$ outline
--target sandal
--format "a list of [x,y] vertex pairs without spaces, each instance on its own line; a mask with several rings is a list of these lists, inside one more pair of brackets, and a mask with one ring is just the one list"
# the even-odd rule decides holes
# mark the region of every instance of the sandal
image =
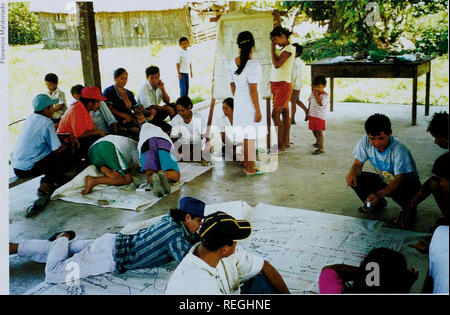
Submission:
[[314,155],[318,155],[324,153],[324,151],[319,149],[316,150],[311,153]]
[[45,209],[45,207],[50,199],[50,195],[42,195],[35,201],[33,205],[29,206],[26,210],[26,218],[29,218],[41,212]]
[[264,173],[260,171],[257,170],[255,173],[247,173],[246,171],[242,172],[244,173],[244,177],[249,178],[255,176],[263,175]]
[[57,236],[62,233],[68,234],[69,238],[69,241],[75,238],[76,234],[74,231],[68,230],[70,231],[63,231],[54,233],[48,240],[48,241],[53,242],[55,239],[56,241]]

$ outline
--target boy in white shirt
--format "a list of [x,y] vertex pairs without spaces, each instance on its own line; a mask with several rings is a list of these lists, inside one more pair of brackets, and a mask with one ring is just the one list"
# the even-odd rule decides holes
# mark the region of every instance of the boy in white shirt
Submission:
[[180,90],[180,96],[187,96],[189,91],[189,72],[192,79],[193,76],[190,51],[188,50],[189,44],[189,40],[185,37],[181,37],[179,40],[179,44],[180,48],[178,51],[177,61],[176,65],[178,74]]
[[66,101],[65,97],[65,93],[58,88],[58,76],[53,73],[47,73],[44,78],[47,89],[48,89],[46,93],[51,99],[57,100],[57,102],[54,106],[53,116],[51,117],[52,121],[56,123],[59,122],[62,116],[67,109]]

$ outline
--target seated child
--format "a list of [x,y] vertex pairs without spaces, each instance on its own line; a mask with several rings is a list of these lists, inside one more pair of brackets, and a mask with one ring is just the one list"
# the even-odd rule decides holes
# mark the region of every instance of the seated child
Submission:
[[178,154],[177,158],[180,158],[184,161],[209,161],[209,153],[207,150],[203,150],[202,146],[209,147],[209,138],[205,138],[206,130],[206,124],[202,116],[192,111],[193,105],[191,99],[187,96],[179,97],[176,102],[177,115],[169,122],[172,127],[172,130],[170,135],[173,140],[175,146],[175,150]]
[[65,93],[58,88],[58,76],[53,73],[47,73],[44,78],[47,89],[48,89],[46,94],[52,99],[58,100],[54,107],[54,112],[51,118],[53,122],[58,123],[64,113],[67,109],[66,101],[65,97]]

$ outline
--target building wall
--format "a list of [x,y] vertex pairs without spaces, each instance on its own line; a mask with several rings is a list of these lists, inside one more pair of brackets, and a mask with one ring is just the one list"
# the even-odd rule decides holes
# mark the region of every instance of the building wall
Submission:
[[[103,12],[95,13],[95,18],[98,46],[103,48],[118,47],[141,46],[148,46],[153,40],[157,40],[166,45],[171,45],[178,44],[178,40],[182,35],[192,39],[191,22],[189,8],[186,7],[182,9],[159,11],[141,11],[119,12]],[[67,14],[39,13],[40,23],[44,46],[45,49],[65,48],[74,49],[79,49],[78,35],[75,17]]]

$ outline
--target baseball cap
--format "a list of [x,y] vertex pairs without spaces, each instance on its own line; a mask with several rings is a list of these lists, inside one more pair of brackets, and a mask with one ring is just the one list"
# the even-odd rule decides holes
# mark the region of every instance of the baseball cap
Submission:
[[178,209],[190,214],[191,214],[202,219],[204,218],[204,214],[205,204],[204,202],[198,199],[191,197],[184,197],[180,199]]
[[33,99],[32,103],[34,110],[34,111],[38,112],[43,110],[47,108],[47,107],[57,103],[58,101],[58,99],[53,99],[48,96],[49,95],[43,94],[37,94]]
[[107,98],[102,95],[99,88],[95,86],[90,86],[82,89],[81,93],[81,97],[85,98],[92,99],[100,101],[105,101]]
[[219,239],[230,240],[236,241],[245,239],[250,236],[251,232],[251,225],[249,221],[245,220],[237,220],[231,216],[224,212],[219,211],[214,213],[207,216],[204,220],[200,229],[199,233],[202,239],[219,240]]

